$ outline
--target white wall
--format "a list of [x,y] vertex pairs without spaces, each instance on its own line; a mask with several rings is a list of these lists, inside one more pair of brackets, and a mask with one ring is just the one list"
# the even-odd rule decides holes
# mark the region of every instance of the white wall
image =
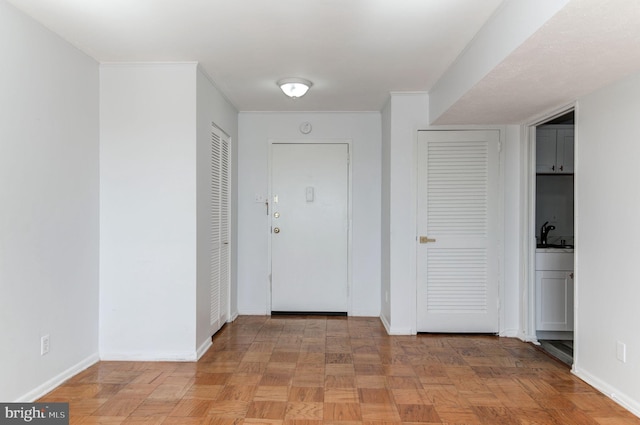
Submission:
[[[0,159],[0,325],[2,340],[0,351],[0,401],[26,401],[35,399],[75,373],[97,360],[98,342],[98,74],[97,63],[4,2],[0,1]],[[40,356],[40,338],[50,334],[50,353]]]
[[392,118],[391,103],[391,98],[385,105],[381,113],[381,130],[382,147],[381,154],[381,292],[380,296],[381,302],[381,319],[388,329],[391,319],[391,306],[390,302],[391,286],[391,272],[390,268],[391,254],[390,248],[391,232],[391,157],[392,150],[391,145],[391,122]]
[[[607,394],[612,394],[636,414],[640,416],[640,310],[637,305],[640,298],[640,285],[637,265],[640,248],[640,193],[637,187],[640,177],[638,162],[640,155],[640,129],[637,118],[640,107],[640,73],[598,91],[579,100],[576,115],[576,256],[576,333],[575,370],[578,375]],[[618,341],[626,344],[627,363],[620,362],[616,357]]]
[[391,334],[416,334],[416,329],[417,297],[416,274],[416,197],[417,191],[416,162],[417,130],[426,128],[429,114],[428,97],[427,93],[391,93],[390,105],[390,158],[384,160],[389,162],[389,190],[390,194],[389,219],[389,269],[390,281],[389,285],[390,321],[384,325]]
[[232,173],[231,178],[231,214],[232,218],[231,241],[231,247],[232,251],[230,309],[231,317],[235,317],[237,313],[237,256],[236,252],[237,242],[237,222],[234,216],[237,210],[237,111],[222,95],[203,71],[198,68],[197,77],[197,228],[197,295],[196,344],[201,351],[211,342],[210,325],[210,281],[211,263],[210,259],[211,209],[211,169],[210,165],[211,151],[211,123],[213,122],[231,136]]
[[[378,316],[380,312],[380,241],[381,133],[380,113],[239,113],[238,173],[239,177],[238,208],[238,310],[240,314],[268,314],[269,278],[268,250],[269,244],[269,222],[264,203],[255,202],[255,195],[266,196],[268,191],[268,139],[352,139],[352,216],[353,220],[352,237],[352,309],[349,313],[355,316]],[[299,125],[306,120],[312,124],[313,131],[305,136],[299,132]]]
[[191,359],[195,357],[196,277],[196,63],[181,64],[102,64],[100,72],[100,183],[101,204],[100,231],[100,356],[104,359]]

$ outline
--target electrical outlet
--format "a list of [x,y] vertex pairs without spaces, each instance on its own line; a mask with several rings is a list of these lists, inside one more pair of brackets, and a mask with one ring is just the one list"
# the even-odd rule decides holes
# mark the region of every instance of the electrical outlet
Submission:
[[50,336],[48,335],[46,335],[41,337],[41,355],[44,355],[48,353],[50,348]]
[[616,348],[617,359],[623,363],[626,363],[626,344],[623,343],[619,341],[618,340]]

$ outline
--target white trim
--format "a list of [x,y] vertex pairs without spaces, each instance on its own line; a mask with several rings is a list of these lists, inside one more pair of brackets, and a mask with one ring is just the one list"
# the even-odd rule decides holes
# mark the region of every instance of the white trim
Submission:
[[388,335],[402,336],[411,335],[416,335],[417,333],[415,329],[409,328],[393,328],[389,323],[385,317],[382,315],[379,317]]
[[499,332],[499,336],[501,337],[514,338],[519,338],[521,337],[520,333],[518,329],[505,329],[507,330],[502,330]]
[[526,201],[525,208],[523,212],[524,216],[523,225],[524,230],[523,245],[523,249],[524,261],[522,262],[524,270],[525,280],[523,303],[522,307],[525,314],[524,331],[529,339],[537,340],[536,332],[535,279],[535,249],[534,249],[536,237],[535,221],[536,195],[536,147],[535,143],[536,135],[536,125],[531,125],[524,128],[525,140],[525,159],[523,171],[525,175],[524,181],[526,189]]
[[389,334],[390,334],[391,325],[390,324],[387,320],[387,319],[384,315],[380,315],[380,319],[388,335]]
[[200,346],[197,350],[196,353],[196,361],[200,359],[208,350],[212,345],[212,337],[208,337]]
[[352,216],[352,202],[353,198],[352,183],[353,146],[352,139],[277,139],[267,139],[268,159],[268,204],[267,211],[269,218],[267,229],[268,247],[268,264],[266,312],[257,314],[270,314],[271,310],[271,305],[272,287],[271,283],[272,271],[272,252],[271,243],[272,211],[272,145],[275,144],[346,144],[348,151],[348,178],[347,187],[348,193],[347,210],[347,221],[348,225],[347,236],[347,313],[349,317],[353,311],[352,260],[352,231],[353,227]]
[[[258,310],[256,309],[244,310],[238,313],[239,315],[248,316],[262,316],[269,315],[270,307],[270,305],[265,307],[267,308]],[[268,299],[270,299],[270,287],[269,290]],[[238,316],[237,314],[236,317]]]
[[574,363],[572,373],[590,385],[610,398],[615,402],[635,415],[640,417],[640,403],[630,396],[624,393],[616,391],[616,389],[600,379],[592,375],[586,371],[576,367],[575,362]]
[[535,127],[545,123],[576,109],[576,101],[559,107],[554,108],[546,111],[541,114],[535,115],[525,122],[525,126],[531,127],[531,126]]
[[168,351],[164,352],[158,351],[120,351],[116,352],[112,352],[100,353],[100,361],[140,361],[159,362],[164,361],[187,362],[193,362],[197,361],[197,351]]
[[390,336],[402,336],[413,335],[417,335],[417,331],[415,329],[409,328],[393,328],[393,327],[387,330],[387,331]]
[[97,353],[94,353],[76,364],[50,379],[22,396],[18,398],[15,402],[32,402],[51,391],[66,381],[79,373],[95,364],[100,360]]

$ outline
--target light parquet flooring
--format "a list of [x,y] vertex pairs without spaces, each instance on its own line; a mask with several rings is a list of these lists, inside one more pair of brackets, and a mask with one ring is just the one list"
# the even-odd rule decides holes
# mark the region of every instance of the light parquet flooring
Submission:
[[136,362],[101,362],[84,371],[38,401],[69,401],[71,424],[202,425],[386,425],[420,423],[425,424],[492,424],[617,425],[640,424],[640,420],[571,374],[567,367],[520,340],[487,336],[449,335],[388,336],[378,318],[314,317],[271,317],[241,316],[214,336],[212,348],[196,363]]

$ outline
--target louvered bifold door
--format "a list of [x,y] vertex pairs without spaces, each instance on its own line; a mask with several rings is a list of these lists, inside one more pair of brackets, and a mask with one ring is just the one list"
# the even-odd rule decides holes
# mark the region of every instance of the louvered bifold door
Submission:
[[222,324],[229,319],[230,273],[230,171],[230,143],[228,137],[224,136],[221,143],[220,184],[220,233],[221,237],[220,256],[220,315]]
[[211,140],[211,154],[210,171],[211,175],[210,196],[211,201],[210,208],[211,219],[210,228],[210,246],[211,250],[210,265],[210,315],[211,333],[217,332],[229,317],[230,253],[230,213],[229,209],[230,181],[230,145],[228,137],[216,127],[212,125]]
[[499,156],[500,144],[498,131],[420,131],[418,139],[418,246],[417,250],[418,268],[418,299],[417,303],[418,332],[487,332],[494,333],[498,331],[499,257]]

